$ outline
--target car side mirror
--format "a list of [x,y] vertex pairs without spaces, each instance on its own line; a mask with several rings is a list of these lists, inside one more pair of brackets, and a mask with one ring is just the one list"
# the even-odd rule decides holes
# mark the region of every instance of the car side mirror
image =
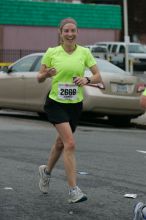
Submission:
[[11,72],[11,68],[7,67],[9,66],[4,66],[1,68],[1,72],[2,71],[6,73],[10,73]]
[[8,66],[3,66],[1,69],[2,71],[7,73],[8,71]]

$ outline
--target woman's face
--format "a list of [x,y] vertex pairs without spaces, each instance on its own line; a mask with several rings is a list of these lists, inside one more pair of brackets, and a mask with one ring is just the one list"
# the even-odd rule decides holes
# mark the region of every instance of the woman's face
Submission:
[[65,24],[62,28],[61,32],[61,36],[63,43],[63,44],[70,45],[74,45],[76,42],[77,35],[78,31],[76,25],[71,23],[67,23],[69,24]]

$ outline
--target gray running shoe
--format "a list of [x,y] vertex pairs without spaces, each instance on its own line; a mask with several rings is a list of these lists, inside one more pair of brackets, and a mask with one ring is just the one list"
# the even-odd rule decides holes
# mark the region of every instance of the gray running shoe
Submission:
[[145,206],[146,205],[142,202],[138,202],[134,209],[134,216],[133,220],[141,220],[146,219],[144,215],[143,216],[143,211],[142,211]]
[[41,192],[45,194],[47,194],[49,189],[49,184],[51,176],[46,174],[45,171],[45,169],[48,167],[45,165],[41,165],[39,168],[39,173],[40,177],[39,186]]
[[83,193],[79,187],[77,186],[75,187],[77,188],[69,192],[69,198],[68,202],[71,203],[75,203],[82,202],[87,200],[87,195]]

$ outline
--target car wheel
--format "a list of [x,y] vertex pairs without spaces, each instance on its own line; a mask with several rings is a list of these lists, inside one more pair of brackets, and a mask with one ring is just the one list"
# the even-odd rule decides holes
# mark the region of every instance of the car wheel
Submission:
[[131,117],[129,116],[108,116],[109,122],[114,125],[121,126],[126,126],[130,125]]

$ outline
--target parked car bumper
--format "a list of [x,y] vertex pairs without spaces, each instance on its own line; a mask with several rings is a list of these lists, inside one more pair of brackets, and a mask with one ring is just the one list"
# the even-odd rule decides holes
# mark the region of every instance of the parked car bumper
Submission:
[[111,115],[127,115],[135,117],[144,113],[144,111],[140,106],[139,101],[139,97],[135,97],[125,96],[123,99],[123,96],[118,95],[116,96],[104,94],[99,90],[97,89],[89,90],[88,87],[85,90],[85,100],[83,104],[83,108],[85,112],[87,111],[91,112],[91,111],[96,113],[100,115],[106,116]]

